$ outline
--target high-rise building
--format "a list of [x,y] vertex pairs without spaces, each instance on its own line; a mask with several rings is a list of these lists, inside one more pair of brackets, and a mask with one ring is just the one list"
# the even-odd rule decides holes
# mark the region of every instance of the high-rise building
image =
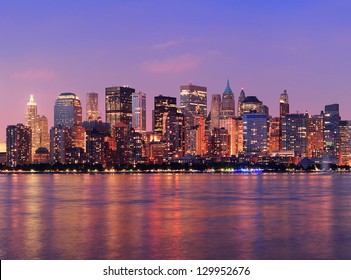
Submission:
[[129,127],[132,123],[132,96],[134,92],[135,94],[135,89],[131,88],[127,86],[121,86],[119,87],[108,87],[105,92],[106,96],[106,102],[105,106],[106,114],[106,122],[110,124],[111,128],[111,132],[112,132],[114,125],[121,122],[125,124]]
[[242,87],[240,94],[239,93],[238,104],[237,110],[238,112],[238,117],[242,117],[242,104],[244,101],[246,97],[245,94],[244,90]]
[[280,118],[278,117],[274,118],[269,118],[269,123],[268,142],[268,153],[271,154],[274,152],[279,151],[280,149],[279,143],[280,141]]
[[235,106],[234,93],[233,93],[228,80],[227,83],[227,84],[222,96],[221,111],[221,118],[234,118],[235,116]]
[[42,147],[47,149],[48,151],[50,148],[50,139],[48,127],[48,121],[46,117],[44,116],[40,116],[39,119],[39,147]]
[[339,156],[339,124],[340,120],[339,109],[339,104],[325,105],[324,120],[324,149],[326,154],[333,162],[337,163]]
[[212,132],[211,139],[211,146],[210,153],[212,157],[223,158],[221,157],[226,157],[230,156],[230,136],[228,133],[227,129],[223,128],[214,128]]
[[308,114],[286,114],[282,119],[282,150],[287,151],[294,151],[296,156],[307,156],[307,136]]
[[87,93],[86,108],[86,120],[89,121],[98,121],[99,116],[98,109],[98,93],[90,92],[92,93]]
[[262,155],[268,152],[268,123],[266,114],[258,113],[244,113],[243,116],[243,148],[245,153],[248,154]]
[[175,113],[177,112],[176,102],[176,98],[175,97],[171,97],[159,95],[154,98],[153,122],[153,130],[154,134],[161,135],[163,134],[163,126],[164,126],[163,122],[163,118],[164,114],[168,112]]
[[220,126],[220,122],[221,104],[221,95],[219,94],[214,94],[212,95],[211,104],[211,112],[210,110],[211,117],[209,130],[211,130],[211,131],[215,128],[219,128]]
[[323,116],[322,114],[320,115],[311,115],[308,117],[307,136],[307,157],[312,158],[320,158],[323,156],[324,140],[323,142],[324,136],[323,130],[324,124]]
[[146,132],[146,94],[142,92],[136,92],[132,94],[132,125],[136,132],[142,133]]
[[231,155],[235,155],[238,153],[238,149],[237,144],[238,146],[237,135],[238,137],[237,130],[237,125],[238,119],[236,118],[221,118],[220,121],[220,128],[225,128],[230,138],[229,144],[230,142],[229,150],[229,154]]
[[30,164],[31,162],[32,143],[31,128],[20,123],[19,124],[7,126],[6,133],[6,165],[11,168],[18,166]]
[[190,85],[185,85],[180,87],[180,108],[185,116],[186,120],[186,126],[188,127],[194,125],[194,120],[196,115],[201,114],[205,120],[207,116],[207,89],[206,87],[189,84]]
[[32,94],[30,97],[28,104],[27,102],[26,122],[26,126],[28,126],[31,128],[32,134],[31,132],[32,138],[32,142],[31,140],[32,146],[32,156],[34,156],[35,152],[40,146],[40,136],[39,117],[37,111],[37,105]]
[[122,122],[119,122],[113,126],[113,137],[116,144],[116,163],[119,165],[123,165],[127,163],[128,153],[129,149],[128,148],[128,142],[129,126]]
[[247,96],[244,100],[241,105],[241,114],[256,113],[267,113],[263,106],[263,103],[255,96]]
[[86,155],[87,163],[94,165],[101,165],[105,167],[107,163],[106,147],[105,142],[105,138],[109,136],[110,132],[110,126],[108,123],[87,121],[89,122],[83,122],[83,126],[85,130],[86,134]]
[[69,127],[64,127],[61,125],[57,126],[59,127],[52,127],[50,130],[50,160],[52,163],[56,163],[67,164],[68,162],[68,155],[69,151],[72,147],[71,128]]
[[280,96],[280,118],[281,118],[287,114],[289,114],[289,106],[288,95],[286,90],[284,90],[284,91]]
[[72,129],[70,129],[71,136],[73,143],[72,142],[73,147],[79,147],[84,148],[85,143],[84,136],[84,130],[82,126],[82,110],[81,103],[77,95],[73,93],[63,93],[58,96],[58,98],[55,103],[54,112],[54,127],[58,128],[58,127],[62,126],[62,128],[68,127]]
[[135,167],[137,163],[142,163],[143,161],[143,137],[141,133],[137,132],[136,132],[134,128],[129,129],[128,138],[128,150],[127,163],[132,165]]
[[279,114],[280,119],[279,134],[279,150],[282,150],[282,119],[285,115],[290,113],[289,110],[289,106],[288,95],[286,90],[284,90],[284,91],[280,96],[279,104],[279,108],[280,116]]
[[342,165],[351,165],[351,121],[349,120],[344,120],[340,121],[339,129],[340,139],[340,147],[339,164]]
[[165,157],[169,159],[182,157],[185,153],[185,133],[184,122],[185,124],[184,115],[179,111],[177,112],[168,112],[164,113],[164,138],[166,145]]

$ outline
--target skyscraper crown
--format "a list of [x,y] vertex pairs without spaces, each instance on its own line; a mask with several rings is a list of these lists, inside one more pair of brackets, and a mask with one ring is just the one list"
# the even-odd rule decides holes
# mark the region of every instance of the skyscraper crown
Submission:
[[229,80],[227,80],[227,84],[225,89],[223,93],[224,94],[233,94],[232,90],[229,83]]

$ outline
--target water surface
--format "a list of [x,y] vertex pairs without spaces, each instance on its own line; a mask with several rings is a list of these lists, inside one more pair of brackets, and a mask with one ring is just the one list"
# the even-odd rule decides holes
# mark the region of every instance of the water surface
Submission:
[[312,174],[261,174],[255,175],[229,174],[81,174],[0,174],[0,259],[7,259],[351,259],[351,174],[316,175]]

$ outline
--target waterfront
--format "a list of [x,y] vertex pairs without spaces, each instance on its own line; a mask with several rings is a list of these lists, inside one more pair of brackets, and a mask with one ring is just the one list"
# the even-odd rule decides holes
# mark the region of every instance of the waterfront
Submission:
[[351,259],[351,174],[332,174],[328,175],[304,174],[82,174],[0,174],[0,259],[7,259]]

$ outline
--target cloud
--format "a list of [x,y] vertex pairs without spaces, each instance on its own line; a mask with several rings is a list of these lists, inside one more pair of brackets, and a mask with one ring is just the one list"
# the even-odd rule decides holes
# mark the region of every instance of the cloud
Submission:
[[28,81],[33,80],[49,80],[53,79],[57,77],[57,75],[54,71],[47,69],[35,69],[31,68],[26,70],[25,71],[13,73],[11,76],[12,79],[19,80],[24,80]]
[[167,49],[182,42],[182,40],[169,40],[167,41],[153,45],[151,48],[155,50],[160,50]]
[[146,62],[143,65],[143,69],[148,72],[155,73],[179,73],[188,71],[196,68],[200,65],[201,61],[201,59],[190,54],[184,54],[179,56],[165,59],[163,60],[157,60]]

